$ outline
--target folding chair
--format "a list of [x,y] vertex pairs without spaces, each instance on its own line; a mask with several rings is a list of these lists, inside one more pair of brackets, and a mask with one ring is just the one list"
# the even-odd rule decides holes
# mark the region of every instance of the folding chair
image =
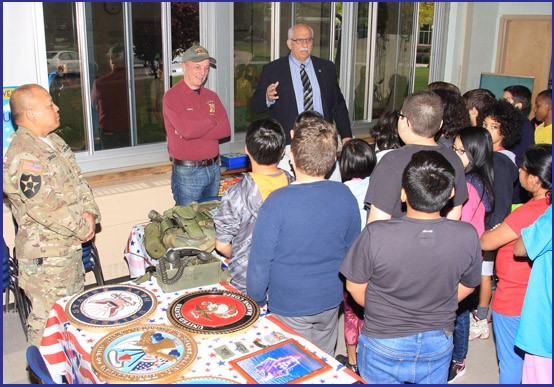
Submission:
[[3,288],[6,295],[4,306],[4,313],[9,309],[10,293],[13,293],[15,309],[18,313],[23,330],[27,337],[27,319],[31,310],[31,305],[29,300],[22,289],[18,286],[18,271],[17,262],[10,254],[9,249],[3,240],[4,245],[3,258]]
[[90,241],[82,244],[82,253],[83,265],[86,272],[93,271],[96,280],[97,286],[101,286],[105,284],[97,248],[92,241]]
[[37,384],[57,384],[52,378],[44,360],[37,346],[32,345],[27,348],[26,355],[28,366],[32,376],[40,383]]

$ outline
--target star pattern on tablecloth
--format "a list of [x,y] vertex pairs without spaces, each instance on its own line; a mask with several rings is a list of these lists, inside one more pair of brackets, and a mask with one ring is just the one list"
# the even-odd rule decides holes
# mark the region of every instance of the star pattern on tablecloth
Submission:
[[[229,363],[229,359],[222,359],[214,349],[224,344],[229,345],[240,341],[253,354],[262,348],[255,345],[254,340],[263,346],[272,345],[263,337],[272,337],[278,334],[295,339],[317,357],[333,367],[327,372],[309,380],[309,382],[319,384],[346,384],[357,380],[343,365],[337,362],[329,355],[324,353],[318,348],[312,345],[304,339],[281,329],[270,319],[260,318],[257,323],[252,325],[244,335],[231,337],[223,337],[207,336],[194,338],[200,352],[196,357],[196,367],[193,366],[185,377],[206,377],[206,376],[227,378],[242,383],[246,382],[245,378]],[[172,301],[184,295],[198,291],[203,288],[189,289],[185,291],[166,293],[161,290],[154,279],[140,285],[155,294],[158,308],[158,312],[149,319],[147,324],[167,324],[167,311]],[[59,329],[64,329],[73,339],[77,339],[85,352],[90,353],[98,335],[76,327],[69,323],[59,324]],[[244,355],[236,353],[233,359],[238,359]],[[220,289],[225,288],[222,284],[213,289]],[[67,303],[70,297],[65,297],[63,301]]]

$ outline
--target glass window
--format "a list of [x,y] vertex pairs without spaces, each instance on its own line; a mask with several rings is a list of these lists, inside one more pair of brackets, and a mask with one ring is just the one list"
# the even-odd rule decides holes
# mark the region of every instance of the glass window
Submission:
[[137,135],[137,145],[166,141],[166,135],[163,121],[162,104],[164,89],[162,58],[162,47],[161,8],[160,3],[141,2],[132,2],[133,58],[134,95]]
[[366,120],[368,115],[367,109],[368,91],[368,81],[369,69],[367,64],[369,63],[369,51],[370,35],[368,29],[370,4],[366,2],[364,3],[358,3],[357,26],[355,53],[355,57],[354,72],[355,70],[354,80],[355,84],[354,89],[354,120]]
[[[245,131],[248,124],[256,119],[264,117],[268,113],[258,114],[249,110],[249,102],[257,83],[263,65],[277,58],[272,58],[271,47],[272,32],[274,28],[271,23],[272,17],[272,3],[260,3],[236,2],[234,6],[234,76],[235,88],[234,93],[235,133]],[[280,13],[281,17],[279,21],[280,36],[275,38],[275,42],[279,45],[279,56],[288,55],[289,51],[286,43],[288,30],[292,25],[299,23],[305,23],[314,29],[314,42],[312,55],[333,60],[340,57],[340,33],[335,39],[333,57],[330,56],[332,30],[340,26],[341,14],[341,6],[337,7],[336,15],[331,18],[332,7],[330,3],[282,3],[275,5],[280,7]]]
[[249,108],[249,103],[257,84],[262,67],[271,60],[270,42],[271,36],[271,4],[255,2],[236,2],[234,7],[234,99],[235,133],[245,131],[249,123],[260,118],[267,116],[267,113],[254,113]]
[[87,149],[83,111],[83,102],[81,88],[81,79],[77,28],[75,22],[75,5],[69,2],[63,3],[45,2],[43,7],[46,43],[49,90],[53,100],[60,108],[60,126],[57,132],[69,145],[73,151],[82,151]]
[[172,60],[171,65],[171,80],[170,84],[173,85],[181,79],[183,74],[180,55],[195,43],[200,43],[199,24],[199,5],[197,2],[193,3],[187,2],[171,2],[171,9]]
[[[56,3],[48,2],[43,4],[50,93],[60,109],[61,123],[58,132],[75,151],[87,151],[92,155],[95,151],[164,142],[165,138],[162,109],[162,100],[165,90],[164,85],[162,41],[162,3],[132,2]],[[173,45],[174,55],[199,40],[198,3],[172,3]],[[88,58],[83,58],[88,65],[89,79],[81,79],[81,62],[79,43],[86,46]],[[91,108],[83,107],[83,98],[90,93]],[[78,42],[79,31],[85,29],[86,42]],[[77,25],[79,11],[84,13],[84,23]],[[89,138],[93,138],[94,149],[88,149]],[[90,111],[91,117],[84,117]]]
[[375,73],[372,117],[378,118],[382,112],[390,110],[400,109],[405,96],[409,94],[409,80],[410,72],[414,65],[413,50],[413,17],[416,4],[407,2],[403,3],[381,2],[377,4],[377,22],[375,56],[373,65]]
[[[92,107],[95,113],[93,124],[95,143],[95,149],[102,150],[127,147],[131,145],[131,120],[129,106],[129,91],[128,62],[126,58],[125,23],[123,12],[111,13],[104,5],[109,3],[95,2],[86,4],[87,36],[87,45],[90,64],[95,62],[99,65],[96,72],[90,81]],[[111,3],[111,7],[115,7],[115,3]]]
[[281,32],[280,47],[282,56],[289,52],[286,42],[288,29],[295,24],[304,23],[310,26],[314,31],[314,41],[312,51],[312,55],[326,59],[331,61],[330,52],[330,44],[331,32],[335,27],[335,17],[331,18],[331,3],[321,2],[292,2],[290,3],[281,3]]

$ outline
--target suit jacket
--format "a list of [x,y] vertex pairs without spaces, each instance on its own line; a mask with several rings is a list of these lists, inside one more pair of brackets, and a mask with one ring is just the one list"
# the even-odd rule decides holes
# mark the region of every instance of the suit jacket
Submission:
[[[251,111],[262,113],[268,110],[270,117],[276,119],[284,128],[287,138],[287,144],[290,144],[290,131],[294,126],[295,119],[299,115],[290,70],[288,55],[264,65],[255,91],[250,102]],[[311,56],[312,61],[320,88],[324,117],[329,123],[335,123],[341,138],[352,137],[351,125],[347,107],[336,78],[336,70],[334,64],[330,61]],[[278,81],[277,93],[279,97],[273,105],[268,108],[266,102],[266,92],[268,85]]]

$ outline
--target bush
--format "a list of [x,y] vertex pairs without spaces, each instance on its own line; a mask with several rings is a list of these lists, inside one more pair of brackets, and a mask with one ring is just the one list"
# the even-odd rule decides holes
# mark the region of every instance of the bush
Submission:
[[430,54],[426,54],[422,55],[421,62],[419,63],[428,64],[430,63]]

